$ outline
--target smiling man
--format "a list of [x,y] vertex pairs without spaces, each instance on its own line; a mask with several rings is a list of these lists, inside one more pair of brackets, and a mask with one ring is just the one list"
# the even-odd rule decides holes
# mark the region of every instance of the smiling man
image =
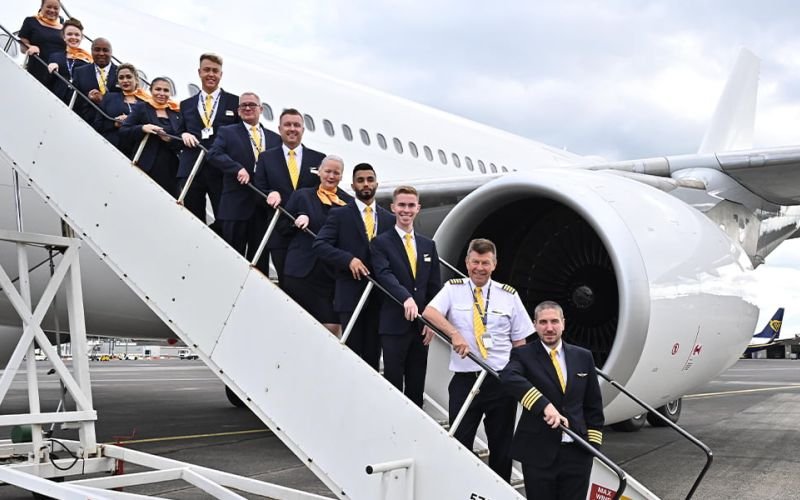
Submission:
[[[73,83],[76,89],[89,98],[93,103],[98,104],[107,92],[119,92],[120,90],[117,84],[117,67],[112,61],[112,48],[110,43],[107,39],[98,37],[94,40],[91,46],[91,51],[93,63],[85,65],[73,71]],[[82,98],[78,97],[74,107],[75,111],[90,124],[93,124],[97,116],[96,110]]]
[[[449,385],[449,418],[451,426],[462,407],[481,370],[475,362],[464,358],[470,351],[480,357],[495,371],[503,369],[508,363],[512,347],[524,345],[526,337],[533,333],[534,327],[520,297],[512,287],[492,280],[492,274],[497,264],[496,246],[489,239],[475,239],[470,242],[465,262],[469,279],[450,279],[425,309],[423,316],[451,337],[453,346],[449,368],[454,373]],[[487,377],[453,436],[469,449],[472,449],[478,426],[484,420],[489,449],[489,466],[504,480],[509,481],[511,473],[511,446],[516,409],[516,401],[506,393],[497,378]]]
[[383,353],[385,378],[417,405],[422,407],[424,386],[427,365],[428,345],[432,336],[424,333],[421,325],[415,319],[441,288],[440,264],[434,241],[414,232],[413,223],[421,208],[417,190],[410,186],[399,186],[394,190],[391,208],[395,215],[395,227],[372,239],[371,249],[375,278],[402,306],[387,297],[382,304],[379,320],[379,331]]

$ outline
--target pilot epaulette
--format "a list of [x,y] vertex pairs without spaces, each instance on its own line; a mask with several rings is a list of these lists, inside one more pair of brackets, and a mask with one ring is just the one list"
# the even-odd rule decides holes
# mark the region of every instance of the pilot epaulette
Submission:
[[501,288],[505,291],[513,295],[514,294],[518,293],[517,292],[512,286],[505,284],[503,284]]
[[455,285],[460,285],[465,283],[465,279],[463,278],[456,278],[448,280],[448,283]]

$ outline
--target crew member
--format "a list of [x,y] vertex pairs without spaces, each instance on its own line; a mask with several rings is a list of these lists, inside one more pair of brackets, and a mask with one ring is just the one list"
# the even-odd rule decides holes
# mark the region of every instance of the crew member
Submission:
[[573,442],[572,438],[557,428],[563,424],[595,446],[602,445],[603,404],[591,351],[562,341],[565,322],[562,309],[556,302],[546,301],[536,306],[534,313],[534,323],[539,339],[513,350],[509,362],[500,374],[502,383],[513,397],[522,403],[524,410],[518,424],[512,445],[512,458],[521,461],[526,491],[531,499],[582,500],[586,498],[592,466],[592,455]]
[[[265,203],[274,209],[279,205],[287,203],[290,196],[295,190],[307,187],[316,188],[319,184],[318,169],[326,154],[305,147],[302,143],[304,124],[303,117],[297,109],[289,108],[282,112],[279,119],[279,132],[282,143],[280,147],[270,149],[259,155],[254,182],[255,186],[269,196]],[[279,283],[283,282],[284,269],[287,251],[292,234],[291,225],[287,218],[281,217],[277,226],[268,242],[269,251],[278,276]],[[272,210],[267,216],[272,217]]]
[[[367,283],[366,277],[372,273],[369,243],[376,236],[393,228],[395,224],[395,218],[389,211],[377,205],[375,198],[378,182],[374,168],[369,163],[360,163],[353,168],[351,187],[356,197],[344,207],[332,209],[314,241],[313,248],[318,257],[330,265],[336,274],[336,279],[333,306],[339,317],[342,328],[346,328]],[[373,290],[351,330],[346,342],[349,347],[374,369],[379,370],[380,344],[378,333],[379,313],[383,298],[379,290]]]
[[[104,38],[96,38],[91,45],[93,64],[88,64],[73,70],[73,83],[74,87],[96,105],[99,105],[104,96],[108,92],[120,91],[117,84],[117,66],[112,63],[112,48],[110,42]],[[97,118],[97,112],[94,107],[79,96],[75,102],[74,111],[92,126]]]
[[[62,25],[60,19],[60,0],[42,0],[39,10],[35,16],[26,17],[19,31],[19,37],[22,42],[26,55],[30,57],[27,62],[27,69],[30,74],[44,85],[47,85],[50,79],[50,75],[46,65],[52,54],[65,52],[65,41],[62,35]],[[33,56],[38,56],[41,62]]]
[[435,243],[430,239],[416,233],[412,225],[421,208],[417,190],[410,186],[399,186],[394,190],[391,208],[395,215],[395,226],[376,237],[371,244],[372,260],[377,280],[401,305],[390,299],[384,299],[380,312],[379,327],[384,363],[384,377],[418,406],[422,407],[425,377],[427,365],[428,346],[433,333],[424,333],[420,323],[416,321],[419,314],[441,288],[440,265]]
[[[247,185],[252,181],[258,157],[264,150],[281,145],[280,136],[259,124],[262,106],[259,96],[252,92],[244,92],[239,99],[238,113],[243,123],[223,126],[217,131],[217,137],[208,153],[208,163],[223,172],[223,186],[219,207],[218,217],[222,222],[222,230],[224,239],[245,258],[252,260],[268,226],[267,208],[261,200]],[[257,268],[267,275],[269,271],[268,265],[269,257],[265,251],[258,261]]]
[[[180,107],[184,127],[180,134],[185,147],[181,153],[177,178],[179,189],[183,188],[200,153],[200,144],[208,150],[212,147],[220,127],[241,122],[238,113],[239,97],[220,88],[223,61],[220,56],[210,53],[205,53],[200,56],[198,72],[202,87],[199,93],[182,101]],[[206,194],[210,200],[215,219],[219,217],[219,205],[223,186],[222,172],[216,168],[202,165],[189,188],[183,202],[185,207],[202,221],[206,223]],[[215,220],[211,228],[221,235],[221,223]]]
[[[475,239],[470,242],[465,262],[469,279],[450,279],[425,309],[423,316],[452,337],[453,345],[449,369],[454,373],[449,385],[449,418],[452,425],[482,369],[473,361],[462,357],[468,351],[483,359],[495,372],[503,369],[508,362],[512,347],[524,346],[526,337],[534,333],[534,326],[519,296],[512,287],[492,280],[492,274],[497,265],[496,246],[488,239]],[[471,450],[478,427],[483,418],[488,440],[489,454],[489,466],[503,479],[510,482],[511,470],[511,447],[517,404],[506,392],[495,377],[489,376],[484,381],[453,436]]]

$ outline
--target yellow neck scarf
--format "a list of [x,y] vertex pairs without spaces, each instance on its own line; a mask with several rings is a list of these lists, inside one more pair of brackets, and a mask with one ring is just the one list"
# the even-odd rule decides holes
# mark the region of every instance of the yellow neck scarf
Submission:
[[179,104],[174,101],[170,99],[165,104],[161,104],[157,103],[151,95],[147,95],[146,99],[142,99],[146,102],[151,105],[154,109],[159,110],[167,109],[168,108],[173,111],[178,112],[180,108]]
[[336,192],[336,189],[332,190],[327,190],[320,186],[317,191],[317,195],[320,201],[325,205],[330,205],[334,204],[340,206],[346,205],[346,202],[345,202],[339,198]]
[[90,64],[93,63],[93,59],[90,53],[84,49],[79,47],[75,47],[67,46],[67,58],[70,59],[80,60]]
[[140,100],[147,102],[150,102],[151,98],[150,94],[145,90],[141,88],[137,88],[134,92],[122,91],[124,96],[133,96]]
[[36,19],[42,24],[49,27],[58,29],[62,29],[62,24],[57,20],[54,21],[44,17],[40,11],[36,14]]

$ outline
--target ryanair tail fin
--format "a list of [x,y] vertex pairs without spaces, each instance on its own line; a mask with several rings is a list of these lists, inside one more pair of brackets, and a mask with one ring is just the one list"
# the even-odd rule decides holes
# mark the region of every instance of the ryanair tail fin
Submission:
[[755,334],[752,338],[765,338],[771,340],[778,338],[782,323],[784,312],[784,308],[779,308],[761,332]]

